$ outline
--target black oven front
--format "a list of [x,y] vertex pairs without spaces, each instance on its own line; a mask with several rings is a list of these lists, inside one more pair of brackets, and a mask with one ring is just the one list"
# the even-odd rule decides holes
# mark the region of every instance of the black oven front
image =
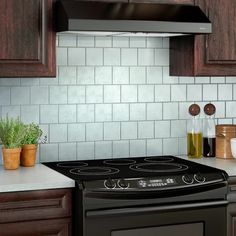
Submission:
[[208,186],[200,190],[193,189],[188,191],[169,192],[163,195],[156,192],[144,193],[140,192],[134,193],[105,193],[93,192],[84,190],[79,193],[82,200],[78,205],[78,197],[77,202],[79,211],[76,218],[74,236],[214,236],[226,236],[226,210],[227,202],[225,197],[226,187],[226,183],[220,185]]

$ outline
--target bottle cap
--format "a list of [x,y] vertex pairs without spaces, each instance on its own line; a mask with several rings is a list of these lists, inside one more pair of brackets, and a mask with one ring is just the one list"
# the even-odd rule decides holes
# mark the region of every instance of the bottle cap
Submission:
[[189,114],[193,116],[197,116],[200,112],[201,109],[200,108],[198,104],[192,104],[191,106],[190,104],[189,110]]
[[209,103],[205,105],[204,108],[204,113],[210,116],[214,114],[215,114],[216,110],[216,108],[213,104]]

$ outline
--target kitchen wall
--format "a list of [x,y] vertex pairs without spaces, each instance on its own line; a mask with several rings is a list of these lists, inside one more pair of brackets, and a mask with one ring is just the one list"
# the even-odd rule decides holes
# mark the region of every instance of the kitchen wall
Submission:
[[217,110],[216,115],[218,123],[233,123],[236,116],[236,83],[236,77],[169,77],[169,40],[160,38],[139,38],[133,37],[129,38],[115,37],[78,37],[74,35],[59,35],[57,41],[57,57],[58,73],[57,78],[0,78],[0,116],[20,117],[22,121],[39,123],[48,139],[47,144],[41,144],[39,148],[38,161],[47,161],[102,158],[170,154],[186,154],[186,121],[189,117],[187,112],[189,104],[196,102],[202,106],[211,100],[216,106]]

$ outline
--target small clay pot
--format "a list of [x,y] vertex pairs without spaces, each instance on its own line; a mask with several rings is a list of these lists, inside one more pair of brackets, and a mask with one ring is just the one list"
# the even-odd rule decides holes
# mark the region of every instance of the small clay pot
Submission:
[[19,168],[20,162],[20,158],[21,148],[7,149],[3,147],[2,150],[3,156],[3,160],[4,168],[7,170],[14,170]]
[[37,145],[33,144],[27,144],[22,147],[21,157],[20,158],[20,162],[21,166],[27,167],[31,167],[35,165],[37,149]]

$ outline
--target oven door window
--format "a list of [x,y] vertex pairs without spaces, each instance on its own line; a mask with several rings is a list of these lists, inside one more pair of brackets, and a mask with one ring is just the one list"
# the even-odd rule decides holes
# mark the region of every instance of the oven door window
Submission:
[[111,232],[111,236],[160,236],[188,236],[204,236],[204,224],[202,223],[195,223],[193,224],[184,224],[176,225],[162,226],[154,227],[142,228],[123,230],[113,231]]

